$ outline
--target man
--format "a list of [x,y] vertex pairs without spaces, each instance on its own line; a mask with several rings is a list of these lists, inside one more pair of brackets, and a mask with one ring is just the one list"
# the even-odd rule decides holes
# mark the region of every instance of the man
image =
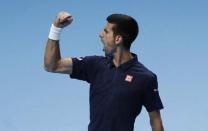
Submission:
[[136,54],[131,53],[130,50],[131,45],[137,36],[139,28],[136,21],[132,17],[122,14],[113,14],[107,17],[107,24],[104,29],[99,35],[104,46],[103,50],[105,53],[105,57],[101,56],[89,56],[82,58],[61,58],[59,46],[59,38],[62,28],[68,26],[72,21],[72,16],[66,12],[60,12],[57,16],[53,24],[52,24],[45,52],[45,56],[44,63],[46,71],[57,73],[70,74],[70,77],[86,81],[90,84],[90,122],[88,127],[88,131],[133,131],[135,119],[140,113],[143,105],[145,107],[149,114],[152,131],[164,131],[161,118],[160,111],[163,107],[162,103],[160,99],[157,84],[157,78],[155,74],[150,71],[138,61]]

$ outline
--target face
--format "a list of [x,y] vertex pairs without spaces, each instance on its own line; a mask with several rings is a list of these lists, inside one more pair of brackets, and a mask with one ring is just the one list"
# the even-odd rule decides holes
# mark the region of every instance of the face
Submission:
[[106,55],[112,55],[115,51],[117,46],[115,42],[115,38],[114,37],[112,28],[114,24],[108,23],[107,24],[104,29],[100,34],[101,35],[99,35],[103,44],[104,45],[103,50],[104,51]]

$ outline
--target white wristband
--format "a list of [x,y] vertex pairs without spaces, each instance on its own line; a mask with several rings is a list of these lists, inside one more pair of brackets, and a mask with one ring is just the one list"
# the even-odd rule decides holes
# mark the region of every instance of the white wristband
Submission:
[[62,28],[55,27],[52,23],[50,30],[48,38],[52,40],[59,40],[60,39],[60,35],[62,30]]

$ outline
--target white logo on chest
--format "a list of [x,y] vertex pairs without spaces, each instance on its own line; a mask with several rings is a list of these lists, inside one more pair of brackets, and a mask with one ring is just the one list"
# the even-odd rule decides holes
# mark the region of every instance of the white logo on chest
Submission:
[[133,78],[133,76],[127,74],[125,78],[125,81],[130,82],[132,82]]

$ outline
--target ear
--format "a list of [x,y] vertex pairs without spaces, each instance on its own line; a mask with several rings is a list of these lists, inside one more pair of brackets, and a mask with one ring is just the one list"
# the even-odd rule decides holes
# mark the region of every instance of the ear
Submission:
[[115,44],[117,44],[117,45],[121,43],[122,43],[123,39],[121,35],[116,35],[115,40]]

